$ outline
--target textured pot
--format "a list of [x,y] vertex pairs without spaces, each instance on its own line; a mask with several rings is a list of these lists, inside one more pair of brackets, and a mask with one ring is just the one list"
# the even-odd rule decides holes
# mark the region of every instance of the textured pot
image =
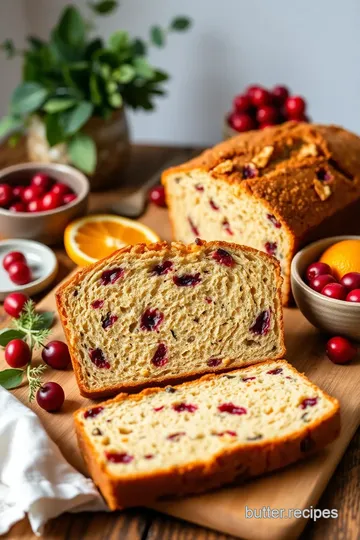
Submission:
[[[130,155],[130,141],[129,130],[125,112],[122,108],[107,120],[97,117],[92,117],[85,126],[83,131],[87,133],[94,139],[97,149],[97,165],[95,173],[88,176],[91,190],[101,190],[117,186],[121,178],[121,174],[127,166]],[[44,124],[39,116],[33,116],[30,121],[27,136],[27,150],[30,161],[46,163],[54,163],[71,164],[67,151],[67,145],[63,143],[50,147],[46,139],[46,132]]]

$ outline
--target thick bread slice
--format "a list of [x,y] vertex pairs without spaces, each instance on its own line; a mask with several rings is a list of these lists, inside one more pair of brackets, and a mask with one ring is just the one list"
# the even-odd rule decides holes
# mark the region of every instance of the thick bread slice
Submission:
[[114,399],[76,412],[74,416],[78,440],[89,471],[111,509],[148,504],[166,496],[189,494],[209,490],[234,481],[241,480],[280,468],[307,456],[336,439],[340,429],[339,401],[324,393],[285,361],[285,360],[264,363],[234,371],[229,374],[214,374],[174,387],[148,389],[136,395],[121,394]]
[[282,312],[280,293],[281,285],[280,269],[276,259],[253,249],[228,243],[199,241],[189,246],[178,243],[129,246],[81,271],[61,287],[56,295],[58,308],[68,343],[75,373],[81,394],[91,397],[101,397],[123,391],[132,391],[162,383],[174,383],[209,372],[239,367],[268,359],[282,358],[284,351]]

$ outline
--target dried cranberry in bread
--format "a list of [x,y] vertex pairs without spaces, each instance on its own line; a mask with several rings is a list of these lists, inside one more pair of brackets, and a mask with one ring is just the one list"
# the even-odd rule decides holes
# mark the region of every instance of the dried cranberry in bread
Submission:
[[82,394],[91,397],[99,397],[161,384],[178,382],[204,373],[239,367],[268,359],[282,358],[284,351],[282,311],[280,292],[281,282],[279,265],[276,259],[256,250],[234,244],[200,241],[189,246],[179,243],[129,246],[79,272],[60,288],[56,296],[59,313],[67,339],[77,381]]
[[110,401],[77,411],[75,415],[75,424],[80,446],[90,473],[111,509],[148,504],[169,495],[184,495],[209,490],[234,481],[241,480],[280,468],[307,456],[335,439],[340,429],[339,405],[336,399],[328,396],[283,360],[263,363],[224,374],[208,375],[199,380],[173,387],[148,389],[136,395],[122,394]]
[[275,127],[241,134],[208,150],[189,162],[165,171],[162,178],[166,191],[174,239],[190,243],[196,235],[207,240],[226,240],[255,247],[277,257],[280,262],[284,279],[283,286],[283,302],[287,305],[290,295],[290,266],[293,255],[301,245],[314,239],[334,234],[357,233],[360,193],[360,138],[340,127],[290,122]]

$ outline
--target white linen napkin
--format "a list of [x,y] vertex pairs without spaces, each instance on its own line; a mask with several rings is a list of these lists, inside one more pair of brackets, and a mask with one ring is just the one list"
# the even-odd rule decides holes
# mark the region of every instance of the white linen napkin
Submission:
[[92,481],[86,478],[66,462],[59,449],[47,434],[36,414],[18,400],[8,391],[0,387],[0,534],[5,534],[13,525],[27,514],[33,531],[37,535],[41,535],[47,521],[65,512],[98,511],[108,511],[107,507]]

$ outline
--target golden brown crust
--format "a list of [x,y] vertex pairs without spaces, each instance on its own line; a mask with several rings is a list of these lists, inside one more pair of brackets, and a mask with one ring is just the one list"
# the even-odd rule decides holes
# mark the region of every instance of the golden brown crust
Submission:
[[[136,392],[142,390],[147,387],[154,387],[170,384],[178,384],[186,380],[192,380],[205,374],[215,372],[217,373],[229,371],[227,368],[219,369],[213,369],[208,367],[201,372],[196,372],[190,373],[186,376],[183,375],[177,378],[171,377],[165,377],[159,378],[156,382],[136,383],[123,385],[119,384],[96,389],[89,389],[83,381],[80,368],[75,349],[71,344],[70,335],[64,301],[66,294],[78,284],[82,281],[84,275],[94,270],[103,263],[105,258],[93,264],[88,266],[81,270],[60,286],[55,295],[58,313],[68,345],[73,368],[78,386],[82,396],[94,399],[100,399],[115,395],[120,392]],[[247,246],[240,246],[237,244],[218,241],[207,242],[201,241],[202,245],[192,244],[186,245],[179,242],[174,243],[178,250],[185,254],[200,250],[204,243],[207,248],[214,249],[221,247],[225,249],[232,249],[236,252],[240,249],[247,252],[256,254],[271,263],[274,267],[276,274],[278,297],[279,304],[281,307],[281,292],[282,280],[279,263],[274,257]],[[117,258],[120,253],[131,253],[142,254],[146,252],[161,251],[170,245],[166,242],[158,242],[151,244],[139,244],[127,246],[115,252],[105,259],[107,262]],[[272,358],[263,358],[262,360],[273,360],[277,358],[282,358],[286,352],[284,338],[284,329],[283,314],[281,310],[279,314],[279,319],[281,342],[281,350],[277,356]],[[249,365],[244,363],[243,366]]]
[[[112,510],[149,504],[165,496],[192,494],[213,489],[240,479],[244,480],[286,466],[315,452],[330,443],[338,436],[340,429],[340,408],[337,400],[323,392],[326,398],[333,402],[334,408],[308,428],[304,427],[290,435],[274,441],[241,445],[216,456],[207,461],[146,474],[134,473],[123,480],[113,475],[99,462],[84,428],[81,418],[84,412],[90,407],[78,410],[74,415],[75,426],[79,444],[90,474]],[[161,391],[161,388],[143,390],[140,394],[133,395],[121,394],[103,405],[125,399],[140,400],[144,396]],[[297,371],[284,360],[278,363],[284,364],[298,376]],[[213,374],[204,376],[201,380],[210,380],[218,375]],[[317,391],[317,387],[303,375],[302,376]],[[192,385],[188,381],[181,386]],[[273,362],[264,362],[265,365]]]

